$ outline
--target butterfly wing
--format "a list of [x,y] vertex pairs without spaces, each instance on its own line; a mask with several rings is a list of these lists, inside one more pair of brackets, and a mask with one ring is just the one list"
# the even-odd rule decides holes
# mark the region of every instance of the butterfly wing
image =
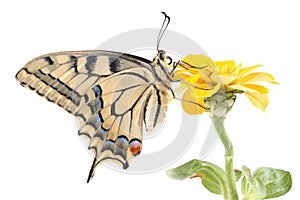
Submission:
[[[35,91],[40,95],[46,97],[46,99],[59,105],[69,112],[76,116],[80,123],[79,135],[83,137],[88,147],[95,155],[95,160],[91,170],[93,175],[96,166],[101,162],[108,159],[115,161],[122,166],[127,169],[129,160],[141,151],[142,131],[143,119],[149,128],[153,129],[152,117],[149,105],[146,113],[146,104],[150,102],[153,104],[156,97],[152,95],[157,93],[157,89],[151,84],[156,80],[153,76],[151,62],[145,59],[131,55],[113,52],[101,51],[79,51],[77,52],[64,52],[45,55],[34,59],[28,63],[16,74],[16,78],[22,85]],[[157,105],[155,109],[160,110],[160,105]]]
[[104,51],[76,51],[71,52],[61,52],[44,55],[34,59],[25,65],[16,75],[16,79],[23,85],[35,91],[40,95],[46,97],[46,99],[59,105],[69,112],[74,114],[74,112],[80,104],[85,93],[98,82],[100,78],[104,78],[119,71],[130,68],[139,68],[141,67],[146,70],[151,70],[150,61],[142,58],[131,55],[121,53]]
[[[76,116],[80,123],[80,128],[78,133],[84,140],[88,148],[95,156],[88,180],[93,176],[96,167],[102,162],[107,160],[111,160],[119,164],[125,169],[129,166],[130,159],[140,153],[142,146],[142,127],[144,122],[147,130],[151,130],[163,120],[167,107],[168,103],[172,97],[169,80],[163,81],[162,78],[169,75],[163,70],[164,66],[136,56],[121,53],[104,51],[79,51],[77,52],[65,52],[48,54],[34,59],[28,63],[17,73],[16,78],[22,85],[35,91],[40,95],[64,108],[66,110]],[[156,68],[162,71],[160,77],[159,70],[155,71]]]

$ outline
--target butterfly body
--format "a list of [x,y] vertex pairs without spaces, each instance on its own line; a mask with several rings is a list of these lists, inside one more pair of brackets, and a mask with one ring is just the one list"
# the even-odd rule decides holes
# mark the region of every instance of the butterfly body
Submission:
[[95,50],[97,51],[83,51],[61,52],[44,55],[34,59],[28,63],[17,73],[16,78],[22,85],[36,91],[39,95],[43,96],[48,100],[60,106],[76,117],[80,121],[80,126],[78,134],[83,138],[90,151],[94,154],[95,158],[90,172],[89,179],[93,176],[96,167],[102,162],[107,160],[111,160],[119,164],[125,169],[129,166],[129,162],[131,158],[139,154],[142,148],[142,129],[144,124],[146,130],[151,131],[164,119],[167,108],[167,104],[173,99],[174,95],[171,86],[172,79],[170,75],[167,60],[168,58],[163,51],[158,51],[157,55],[152,62],[143,58],[123,53]]

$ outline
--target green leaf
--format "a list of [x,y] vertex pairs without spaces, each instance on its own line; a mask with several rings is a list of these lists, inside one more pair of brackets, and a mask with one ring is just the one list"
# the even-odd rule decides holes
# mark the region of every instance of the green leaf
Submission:
[[175,179],[182,180],[187,178],[195,174],[202,166],[201,162],[198,162],[198,160],[194,159],[178,167],[171,169],[167,170],[166,172],[168,176]]
[[206,188],[211,192],[215,194],[223,194],[226,189],[226,181],[225,172],[219,167],[211,163],[194,159],[178,167],[173,169],[167,170],[167,175],[172,178],[182,180],[189,177],[190,178],[200,177],[202,179],[202,183],[204,186]]
[[281,196],[285,194],[291,189],[292,185],[292,181],[291,174],[288,172],[283,170],[272,168],[265,167],[261,167],[256,170],[253,174],[254,176],[259,178],[264,185],[266,189],[266,195],[265,199],[274,198]]
[[257,177],[253,177],[250,173],[250,170],[245,166],[243,166],[242,172],[244,176],[242,180],[242,192],[244,195],[244,200],[262,200],[265,198],[266,194],[266,189],[264,185],[261,180]]

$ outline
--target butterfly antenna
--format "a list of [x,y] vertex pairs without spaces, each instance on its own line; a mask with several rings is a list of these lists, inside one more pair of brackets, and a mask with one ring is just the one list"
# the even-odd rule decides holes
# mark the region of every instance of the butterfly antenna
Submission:
[[157,42],[157,51],[159,51],[159,44],[161,40],[161,39],[165,32],[170,22],[170,18],[165,12],[161,12],[164,16],[165,17],[163,22],[162,26],[158,35]]
[[98,159],[95,158],[91,167],[87,181],[88,184],[89,182],[92,178],[94,174],[95,164],[96,166],[96,160]]

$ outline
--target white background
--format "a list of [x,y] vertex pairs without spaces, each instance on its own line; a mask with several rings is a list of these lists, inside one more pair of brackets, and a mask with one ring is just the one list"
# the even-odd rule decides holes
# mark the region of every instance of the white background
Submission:
[[[116,172],[105,167],[99,167],[95,176],[90,184],[85,183],[93,159],[82,147],[78,139],[73,117],[57,106],[48,102],[31,91],[20,86],[14,79],[15,74],[26,62],[35,57],[46,53],[59,51],[93,49],[107,39],[122,32],[140,28],[159,28],[162,21],[161,11],[165,11],[172,19],[169,29],[182,33],[202,46],[214,60],[233,59],[246,65],[265,64],[261,69],[274,75],[281,86],[270,86],[270,103],[265,114],[254,108],[243,96],[239,96],[235,105],[226,122],[227,129],[231,136],[235,149],[235,167],[240,168],[244,164],[253,170],[261,166],[270,166],[290,171],[293,178],[293,189],[281,199],[300,199],[300,162],[299,155],[300,149],[299,110],[299,53],[300,39],[299,22],[300,16],[297,1],[245,1],[241,2],[237,1],[194,1],[121,1],[117,2],[109,1],[36,1],[29,0],[0,2],[1,35],[0,40],[1,76],[1,94],[0,183],[0,199],[138,199],[222,199],[222,197],[209,193],[201,186],[200,179],[177,181],[168,178],[163,171],[145,175],[132,175]],[[171,167],[177,166],[198,157],[204,136],[210,124],[208,116],[202,116],[201,126],[198,135],[189,151]],[[223,148],[219,142],[217,148],[205,159],[223,165]]]

